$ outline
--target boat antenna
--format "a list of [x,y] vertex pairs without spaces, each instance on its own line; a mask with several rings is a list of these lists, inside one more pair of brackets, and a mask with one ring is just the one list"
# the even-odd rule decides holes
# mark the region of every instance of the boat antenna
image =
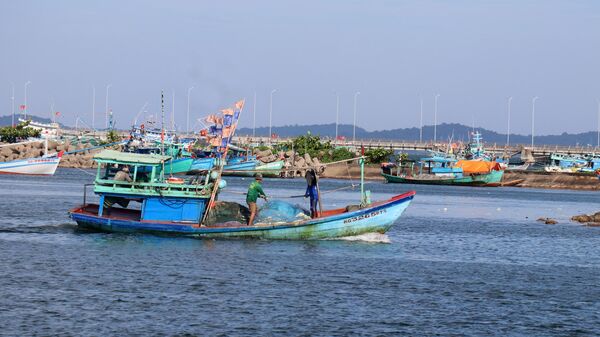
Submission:
[[161,155],[164,155],[164,131],[165,133],[164,124],[164,117],[165,119],[164,112],[164,91],[165,90],[161,89],[161,134]]

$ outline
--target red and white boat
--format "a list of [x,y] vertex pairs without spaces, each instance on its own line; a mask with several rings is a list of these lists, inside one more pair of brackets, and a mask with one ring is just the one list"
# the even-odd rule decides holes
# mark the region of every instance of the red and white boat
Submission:
[[11,174],[34,175],[54,175],[63,154],[63,151],[53,155],[34,158],[21,159],[5,162],[0,162],[0,174]]

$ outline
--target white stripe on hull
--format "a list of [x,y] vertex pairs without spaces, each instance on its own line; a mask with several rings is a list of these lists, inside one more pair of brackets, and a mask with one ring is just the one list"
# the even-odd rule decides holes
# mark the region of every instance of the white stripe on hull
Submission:
[[9,174],[18,174],[41,175],[53,175],[60,161],[60,158],[33,158],[31,159],[19,160],[7,162],[0,163],[0,173]]

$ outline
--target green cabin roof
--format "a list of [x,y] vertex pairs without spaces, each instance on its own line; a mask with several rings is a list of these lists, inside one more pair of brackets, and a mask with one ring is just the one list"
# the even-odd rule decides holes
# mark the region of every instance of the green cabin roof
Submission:
[[146,165],[150,166],[159,165],[166,161],[170,160],[172,158],[170,156],[166,156],[153,154],[145,154],[129,153],[121,152],[113,150],[104,150],[97,154],[92,158],[99,163],[115,163],[133,165]]

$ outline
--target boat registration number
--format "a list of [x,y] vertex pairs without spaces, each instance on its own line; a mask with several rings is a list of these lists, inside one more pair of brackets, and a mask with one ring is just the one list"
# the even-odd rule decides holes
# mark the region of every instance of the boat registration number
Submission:
[[361,220],[370,218],[387,212],[386,211],[385,209],[381,209],[379,210],[354,217],[344,220],[344,224],[345,224]]

